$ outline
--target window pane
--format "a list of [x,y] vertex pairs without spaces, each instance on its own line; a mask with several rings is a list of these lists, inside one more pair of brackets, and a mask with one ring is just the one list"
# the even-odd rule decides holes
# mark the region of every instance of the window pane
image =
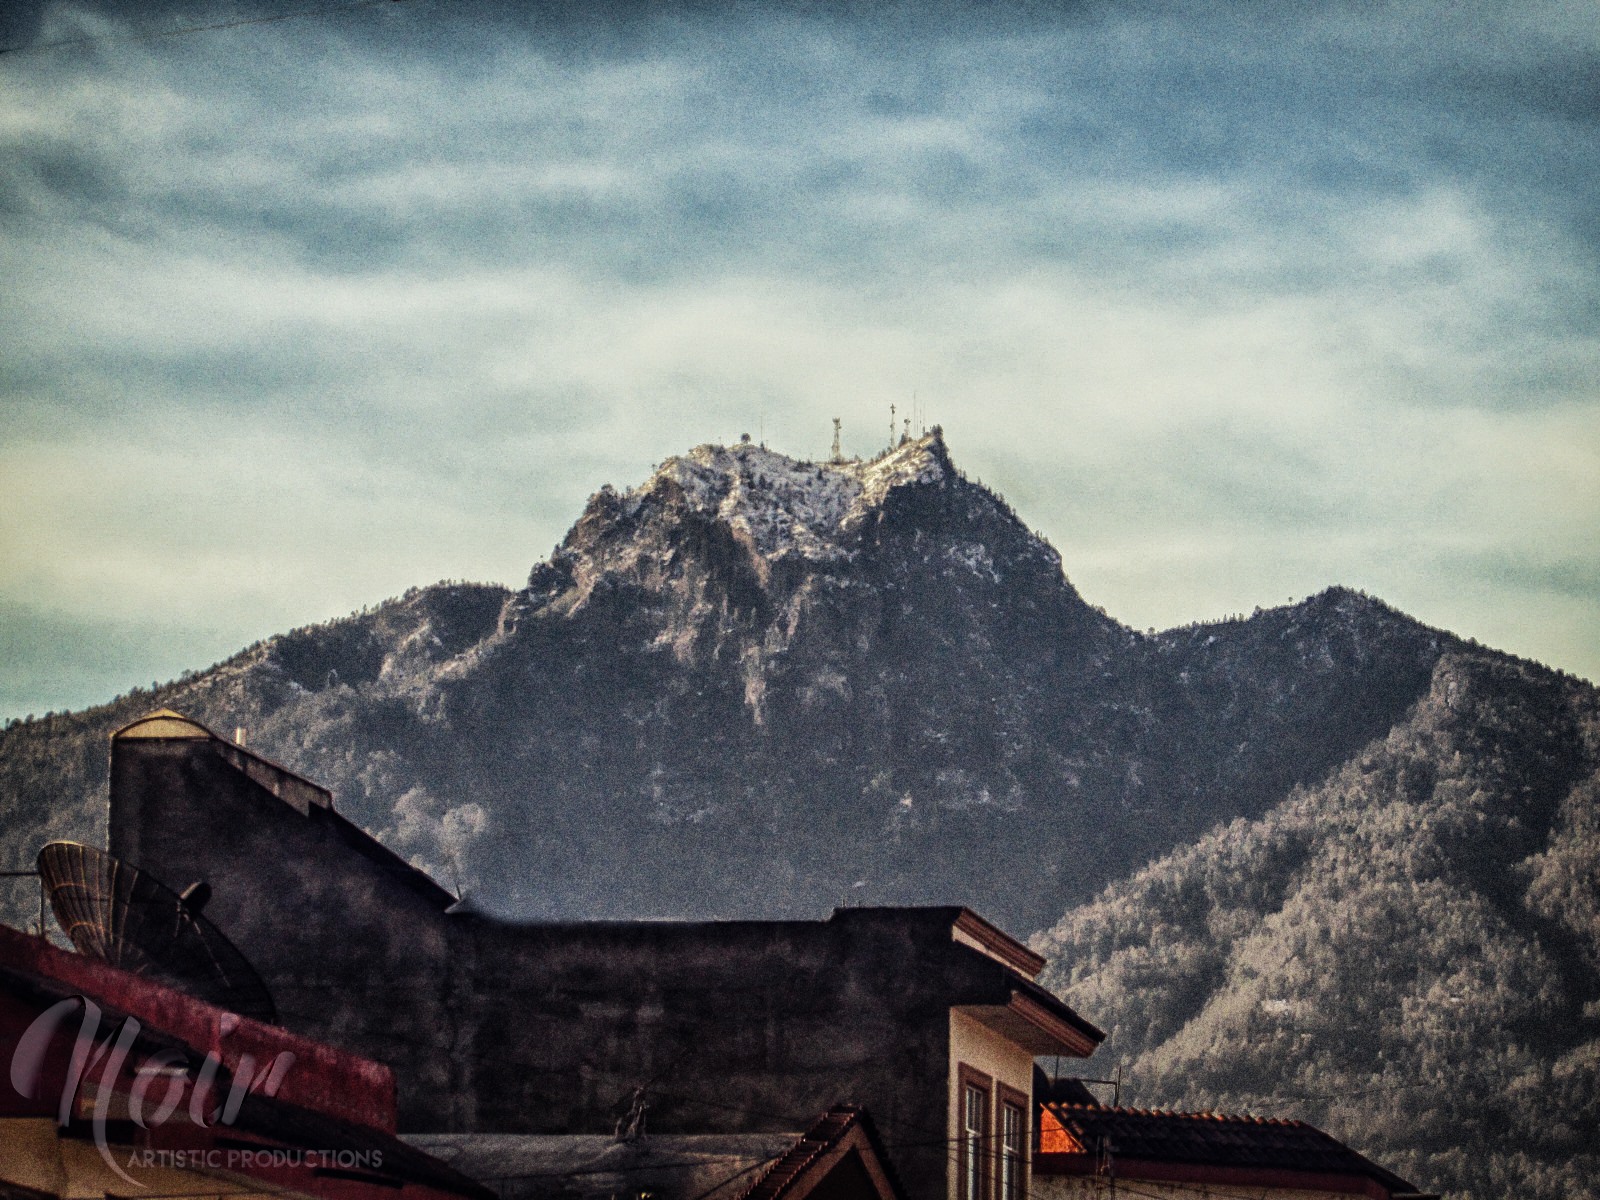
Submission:
[[1000,1200],[1021,1200],[1023,1179],[1022,1161],[1023,1139],[1025,1135],[1024,1111],[1009,1103],[1002,1108],[1002,1134],[1000,1150]]
[[963,1200],[984,1200],[982,1162],[987,1149],[988,1095],[983,1089],[968,1084],[963,1090],[962,1187]]

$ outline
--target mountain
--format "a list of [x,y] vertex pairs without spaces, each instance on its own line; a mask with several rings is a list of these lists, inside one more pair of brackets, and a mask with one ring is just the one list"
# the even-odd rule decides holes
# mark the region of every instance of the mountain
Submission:
[[[343,619],[269,639],[212,668],[85,712],[14,725],[0,735],[0,866],[25,866],[48,836],[103,840],[107,733],[148,709],[169,705],[334,788],[341,810],[487,909],[531,918],[818,915],[837,903],[966,903],[1018,933],[1036,929],[1067,997],[1115,1034],[1106,1054],[1126,1059],[1139,1100],[1304,1114],[1410,1174],[1481,1196],[1583,1194],[1597,1175],[1582,1148],[1596,1133],[1597,924],[1596,690],[1588,684],[1426,627],[1374,599],[1340,587],[1251,617],[1140,635],[1087,604],[1063,574],[1060,557],[995,494],[957,470],[938,431],[869,461],[803,463],[754,445],[696,448],[626,492],[604,487],[524,588],[440,583]],[[24,920],[32,898],[18,887],[9,912]]]
[[245,727],[250,745],[332,787],[346,813],[499,911],[542,917],[812,915],[838,903],[967,902],[1017,930],[1038,929],[1103,885],[1233,816],[1260,816],[1294,784],[1313,782],[1386,730],[1426,689],[1435,664],[1457,641],[1343,589],[1245,619],[1142,637],[1087,605],[1064,576],[1059,556],[988,489],[961,476],[937,432],[867,462],[802,463],[757,446],[705,447],[665,463],[638,489],[599,491],[561,545],[520,590],[440,584],[345,619],[272,638],[207,671],[103,708],[10,729],[0,741],[0,833],[19,863],[48,832],[96,840],[103,820],[104,736],[119,723],[162,703],[226,732]]
[[1124,1064],[1138,1103],[1276,1111],[1335,1129],[1402,1174],[1475,1196],[1572,1197],[1600,1194],[1600,703],[1593,687],[1495,654],[1442,658],[1427,693],[1387,733],[1319,782],[1295,789],[1260,819],[1235,819],[1076,908],[1033,942],[1052,961],[1049,983],[1111,1033],[1102,1056]]

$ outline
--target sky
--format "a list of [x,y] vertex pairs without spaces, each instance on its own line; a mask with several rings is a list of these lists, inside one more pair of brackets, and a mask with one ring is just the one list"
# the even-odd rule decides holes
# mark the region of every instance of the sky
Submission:
[[11,0],[0,13],[0,573],[0,718],[85,706],[220,660],[251,642],[446,578],[521,584],[603,483],[632,487],[668,456],[746,433],[798,458],[825,457],[839,416],[846,452],[870,456],[889,441],[889,411],[944,430],[953,458],[1053,543],[1083,597],[1135,628],[1163,628],[1294,601],[1336,583],[1363,589],[1420,620],[1595,680],[1600,675],[1600,10],[1594,3],[904,3],[505,3],[495,0],[238,0],[234,3]]

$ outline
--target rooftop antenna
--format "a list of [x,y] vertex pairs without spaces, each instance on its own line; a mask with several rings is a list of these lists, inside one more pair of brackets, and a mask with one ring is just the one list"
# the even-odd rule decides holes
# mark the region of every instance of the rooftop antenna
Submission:
[[841,445],[841,419],[837,417],[832,419],[834,428],[830,462],[839,463],[843,461]]

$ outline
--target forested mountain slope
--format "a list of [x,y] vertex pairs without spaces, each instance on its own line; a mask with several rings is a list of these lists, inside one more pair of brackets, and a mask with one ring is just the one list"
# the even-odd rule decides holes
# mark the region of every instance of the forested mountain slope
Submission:
[[1234,820],[1075,909],[1033,943],[1053,961],[1049,982],[1111,1032],[1102,1060],[1125,1062],[1135,1102],[1297,1115],[1331,1128],[1406,1176],[1483,1196],[1592,1196],[1600,1179],[1600,708],[1594,688],[1497,655],[1471,651],[1442,658],[1426,696],[1392,730],[1318,784],[1297,789],[1260,820]]

